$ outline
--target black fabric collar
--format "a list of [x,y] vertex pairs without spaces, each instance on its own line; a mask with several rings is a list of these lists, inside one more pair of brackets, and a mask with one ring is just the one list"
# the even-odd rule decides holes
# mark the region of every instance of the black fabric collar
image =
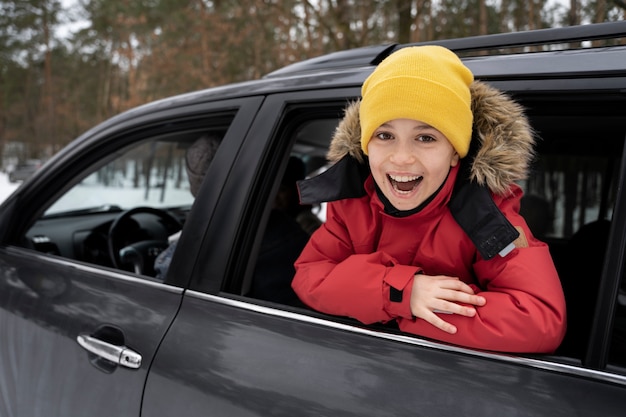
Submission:
[[[519,233],[502,213],[495,204],[487,187],[469,180],[471,164],[474,154],[470,149],[470,154],[461,160],[461,165],[449,205],[451,213],[459,225],[473,242],[483,259],[487,260],[492,258],[506,248],[518,237]],[[350,198],[361,198],[368,194],[363,186],[369,174],[369,166],[367,162],[363,164],[347,155],[323,173],[315,177],[298,182],[301,204],[316,204]],[[439,190],[417,208],[407,211],[400,211],[394,208],[377,188],[376,192],[389,215],[401,217],[406,216],[419,212],[438,194]],[[475,144],[479,140],[475,138],[471,141]]]
[[339,161],[333,165],[326,171],[314,177],[297,182],[301,204],[317,204],[351,198],[359,198],[367,195],[364,185],[365,181],[369,175],[369,166],[368,162],[360,163],[350,155],[346,155]]

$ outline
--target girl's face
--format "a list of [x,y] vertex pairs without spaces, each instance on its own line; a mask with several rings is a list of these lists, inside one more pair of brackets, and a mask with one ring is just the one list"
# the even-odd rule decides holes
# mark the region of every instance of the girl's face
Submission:
[[410,119],[395,119],[385,123],[375,130],[368,144],[369,163],[373,178],[391,204],[398,210],[411,210],[420,205],[438,189],[446,178],[451,167],[456,166],[459,160],[459,156],[446,137],[436,129],[422,122]]

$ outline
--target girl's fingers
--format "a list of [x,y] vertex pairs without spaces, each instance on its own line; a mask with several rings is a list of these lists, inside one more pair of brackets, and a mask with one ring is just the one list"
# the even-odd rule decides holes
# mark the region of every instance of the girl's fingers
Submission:
[[461,303],[468,304],[476,306],[482,306],[486,304],[486,300],[483,296],[477,295],[470,295],[466,293],[458,291],[448,290],[439,295],[439,299],[447,301],[457,303]]
[[474,290],[468,285],[457,278],[443,277],[448,279],[442,281],[440,287],[465,293],[472,295],[475,294]]
[[436,313],[457,314],[463,316],[469,317],[473,317],[476,315],[476,311],[474,307],[470,306],[466,306],[447,301],[441,300],[437,308],[432,311]]
[[437,314],[430,313],[430,315],[424,319],[434,326],[441,330],[451,334],[455,334],[457,332],[457,328],[453,325],[445,321],[436,315]]
[[417,275],[414,280],[411,298],[411,310],[416,317],[423,319],[443,331],[453,334],[457,331],[455,326],[445,321],[439,314],[456,314],[467,317],[473,317],[477,314],[475,307],[485,305],[486,299],[482,296],[476,295],[471,287],[454,277]]

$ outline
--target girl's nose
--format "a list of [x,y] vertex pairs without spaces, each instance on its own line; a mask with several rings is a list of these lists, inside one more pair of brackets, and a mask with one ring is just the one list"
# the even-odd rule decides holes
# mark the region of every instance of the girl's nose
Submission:
[[391,152],[390,158],[393,163],[400,165],[405,165],[414,163],[416,160],[416,156],[412,150],[410,141],[397,141]]

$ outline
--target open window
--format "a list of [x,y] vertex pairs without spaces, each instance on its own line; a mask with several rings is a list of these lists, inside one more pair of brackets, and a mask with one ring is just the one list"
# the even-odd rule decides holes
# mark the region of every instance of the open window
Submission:
[[[194,201],[196,193],[233,117],[220,115],[213,120],[205,120],[199,125],[183,127],[167,133],[163,129],[137,137],[118,141],[123,146],[104,152],[94,152],[86,158],[93,158],[86,168],[74,173],[62,190],[57,192],[57,197],[49,202],[43,212],[25,234],[22,245],[39,251],[73,260],[131,272],[163,280],[176,242]],[[158,259],[169,249],[169,257],[161,263]]]
[[[533,233],[548,244],[564,288],[568,309],[568,333],[558,355],[582,362],[590,341],[590,333],[605,257],[608,234],[615,214],[615,205],[618,198],[618,182],[626,132],[626,116],[620,113],[620,97],[590,94],[569,97],[542,95],[515,97],[525,108],[538,138],[537,153],[529,178],[520,184],[526,193],[521,209]],[[326,154],[335,129],[343,116],[347,100],[329,105],[290,109],[277,131],[275,146],[264,168],[275,181],[269,186],[265,180],[265,200],[257,205],[257,229],[248,235],[257,237],[250,246],[251,262],[231,276],[244,277],[239,281],[228,281],[222,289],[229,293],[290,306],[302,307],[289,286],[294,274],[293,263],[306,243],[308,235],[292,214],[290,221],[280,222],[277,210],[282,201],[295,202],[295,181],[315,175],[328,168]],[[325,206],[298,208],[321,222],[325,222]],[[286,201],[280,196],[288,189],[292,196]],[[294,159],[300,168],[293,169]]]
[[325,220],[325,206],[303,206],[299,204],[297,181],[316,175],[327,168],[326,154],[334,132],[342,117],[348,99],[340,99],[333,102],[297,103],[286,109],[272,140],[272,149],[268,151],[261,167],[262,175],[257,175],[257,183],[252,188],[256,194],[248,197],[249,215],[244,218],[244,225],[240,229],[248,238],[240,239],[247,247],[242,247],[242,253],[250,252],[249,263],[234,263],[235,270],[229,274],[230,278],[221,288],[228,293],[287,306],[303,307],[290,286],[295,272],[294,263],[308,241],[310,236]]

